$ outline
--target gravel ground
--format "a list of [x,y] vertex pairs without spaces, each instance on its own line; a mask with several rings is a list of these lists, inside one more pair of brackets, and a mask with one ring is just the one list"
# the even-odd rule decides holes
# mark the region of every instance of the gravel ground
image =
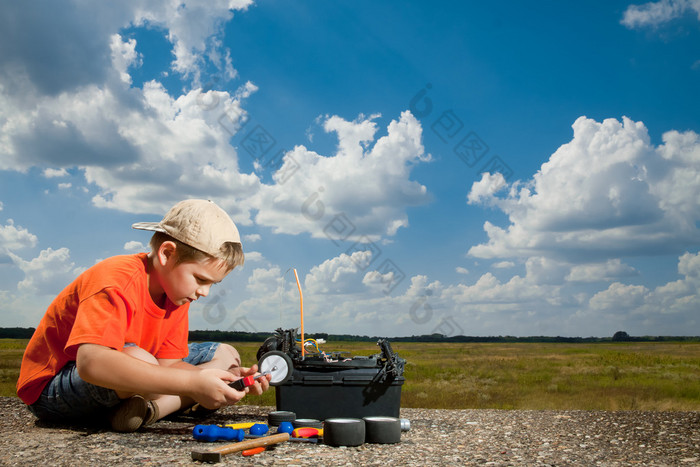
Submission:
[[[359,447],[341,448],[303,443],[283,443],[253,457],[245,458],[238,454],[231,454],[223,458],[223,464],[262,465],[421,465],[583,465],[587,466],[650,465],[700,465],[700,412],[637,412],[454,410],[402,409],[400,417],[410,419],[410,431],[404,432],[400,443],[393,445],[365,444]],[[103,466],[184,465],[200,464],[191,460],[191,450],[216,445],[194,441],[191,433],[195,422],[182,419],[162,421],[135,433],[127,434],[114,433],[98,427],[49,425],[38,423],[17,398],[0,398],[1,420],[0,465],[72,466],[95,465]],[[201,423],[266,422],[270,408],[238,405],[221,410]]]

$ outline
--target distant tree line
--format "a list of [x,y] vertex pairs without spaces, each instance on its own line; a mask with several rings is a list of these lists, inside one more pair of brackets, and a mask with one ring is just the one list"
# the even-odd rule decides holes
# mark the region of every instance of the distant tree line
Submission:
[[[576,343],[645,342],[700,342],[700,336],[629,336],[625,331],[616,331],[612,337],[574,337],[552,336],[530,336],[526,337],[508,336],[447,336],[440,334],[416,335],[401,337],[389,337],[390,342],[421,342],[444,343]],[[275,333],[271,332],[251,332],[204,330],[189,331],[189,341],[244,342],[262,342]],[[387,336],[374,336],[343,334],[314,333],[306,334],[304,338],[324,339],[328,341],[374,342]],[[27,328],[13,327],[11,328],[0,328],[0,338],[29,339],[34,333],[35,328]]]
[[36,328],[26,328],[14,327],[12,328],[0,328],[0,338],[26,339],[31,338]]
[[189,331],[189,340],[200,342],[204,341],[225,342],[262,342],[274,333],[268,333],[256,332],[254,333],[246,332],[208,330],[196,330],[194,331]]

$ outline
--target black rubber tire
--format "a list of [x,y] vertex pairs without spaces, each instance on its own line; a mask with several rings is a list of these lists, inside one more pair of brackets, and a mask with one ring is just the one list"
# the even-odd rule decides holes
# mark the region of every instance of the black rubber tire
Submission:
[[271,426],[279,426],[283,422],[292,422],[296,419],[296,415],[294,412],[284,411],[273,411],[268,414],[268,424]]
[[346,418],[328,418],[323,423],[323,439],[325,444],[332,446],[359,446],[363,444],[365,440],[365,423],[362,419]]
[[292,423],[292,427],[297,428],[307,427],[316,428],[320,429],[323,428],[323,424],[320,420],[314,419],[305,419],[295,419]]
[[371,416],[363,418],[365,425],[365,440],[367,443],[390,444],[399,443],[401,438],[401,420],[395,417],[381,416]]

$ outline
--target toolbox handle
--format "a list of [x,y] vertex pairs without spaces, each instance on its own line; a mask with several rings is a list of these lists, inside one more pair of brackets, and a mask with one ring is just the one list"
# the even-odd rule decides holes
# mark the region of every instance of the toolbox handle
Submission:
[[303,384],[314,385],[333,385],[333,375],[308,375],[303,377]]
[[365,386],[373,381],[373,377],[369,375],[357,375],[353,376],[343,376],[343,384],[353,386]]

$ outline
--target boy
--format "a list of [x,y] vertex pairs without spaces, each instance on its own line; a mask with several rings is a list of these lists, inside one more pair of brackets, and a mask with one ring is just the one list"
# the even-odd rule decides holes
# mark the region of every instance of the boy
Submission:
[[249,392],[260,394],[269,388],[269,375],[240,392],[227,384],[242,377],[256,374],[257,367],[242,368],[238,353],[232,346],[216,343],[188,344],[188,309],[191,302],[208,294],[211,286],[218,283],[235,267],[243,264],[244,259],[238,230],[226,212],[208,200],[186,200],[174,205],[160,223],[136,223],[133,228],[154,231],[150,253],[117,256],[98,263],[83,273],[54,299],[31,339],[24,354],[17,386],[18,395],[39,419],[82,421],[108,416],[113,430],[130,432],[196,403],[207,409],[214,409],[237,402]]

